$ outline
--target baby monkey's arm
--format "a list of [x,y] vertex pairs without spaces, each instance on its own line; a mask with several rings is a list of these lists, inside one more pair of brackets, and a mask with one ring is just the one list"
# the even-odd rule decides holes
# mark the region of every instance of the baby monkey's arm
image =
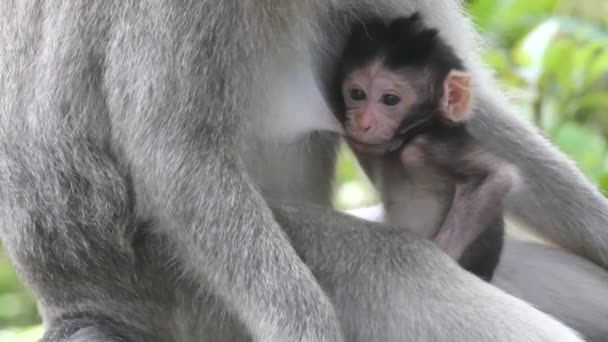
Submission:
[[452,204],[444,222],[434,239],[435,243],[450,256],[456,259],[460,258],[467,247],[481,235],[485,230],[490,228],[503,213],[503,207],[504,199],[511,189],[517,172],[514,167],[485,150],[467,134],[461,134],[460,137],[455,136],[448,139],[434,139],[422,136],[404,148],[402,152],[402,159],[417,155],[425,165],[455,180],[456,186]]

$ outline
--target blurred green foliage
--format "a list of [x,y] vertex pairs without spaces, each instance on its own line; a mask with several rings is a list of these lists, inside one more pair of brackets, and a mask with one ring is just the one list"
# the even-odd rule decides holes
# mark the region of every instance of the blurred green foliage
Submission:
[[[487,63],[492,66],[503,86],[512,94],[513,102],[517,104],[523,118],[537,125],[545,135],[573,159],[588,177],[604,190],[608,190],[608,51],[608,0],[471,0],[466,2],[475,24],[484,35],[489,50],[483,55]],[[21,342],[36,341],[41,331],[34,301],[15,276],[5,255],[0,252],[0,342]],[[336,187],[335,206],[342,209],[374,204],[376,198],[369,184],[364,178],[350,153],[344,148],[340,154]]]
[[25,339],[17,339],[17,333],[22,329],[39,321],[35,303],[31,295],[20,282],[15,275],[6,254],[0,249],[0,342],[19,341],[34,341]]

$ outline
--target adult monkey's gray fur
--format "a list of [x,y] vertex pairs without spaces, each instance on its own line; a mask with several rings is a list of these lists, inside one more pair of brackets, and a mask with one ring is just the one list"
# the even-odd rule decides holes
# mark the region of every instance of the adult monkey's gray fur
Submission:
[[[328,206],[336,137],[314,134],[296,142],[296,135],[332,126],[331,117],[309,75],[333,63],[350,22],[368,15],[406,15],[418,10],[457,47],[480,84],[475,133],[484,143],[520,166],[528,186],[514,196],[513,210],[559,239],[605,267],[608,263],[607,204],[570,163],[533,132],[514,119],[475,56],[474,33],[455,0],[380,0],[236,1],[114,0],[84,1],[3,0],[0,4],[0,190],[3,241],[17,270],[39,299],[46,324],[45,341],[248,341],[280,342],[401,341],[580,341],[569,329],[534,309],[465,273],[434,247],[406,233],[362,222],[326,209],[297,205],[296,209],[276,208],[276,220],[263,196]],[[291,139],[293,146],[273,145],[281,139]]]
[[[491,283],[508,293],[526,301],[544,312],[553,316],[580,332],[588,342],[603,342],[608,340],[608,285],[608,272],[587,260],[556,247],[534,242],[523,241],[519,239],[507,237],[495,275]],[[351,210],[349,214],[376,222],[383,222],[389,219],[382,205]],[[418,236],[428,237],[426,230],[414,231]]]

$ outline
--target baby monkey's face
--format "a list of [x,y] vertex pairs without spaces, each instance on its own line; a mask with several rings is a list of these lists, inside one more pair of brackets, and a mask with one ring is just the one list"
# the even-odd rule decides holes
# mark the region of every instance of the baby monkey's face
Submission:
[[353,143],[365,145],[383,145],[389,143],[393,138],[400,124],[409,112],[417,98],[414,86],[404,75],[387,69],[381,63],[377,62],[355,70],[347,74],[342,84],[342,93],[346,110],[344,126],[347,135]]
[[[372,153],[382,153],[394,150],[401,146],[403,138],[396,131],[409,129],[419,121],[420,115],[424,118],[437,115],[443,120],[455,122],[467,120],[472,113],[470,104],[471,92],[469,75],[463,71],[451,70],[442,79],[435,79],[428,73],[412,69],[391,70],[384,66],[379,60],[347,73],[342,83],[342,96],[345,104],[344,127],[348,142],[353,148]],[[405,119],[414,114],[417,115],[407,127],[401,127]],[[421,110],[420,103],[425,103],[424,113],[414,113]]]

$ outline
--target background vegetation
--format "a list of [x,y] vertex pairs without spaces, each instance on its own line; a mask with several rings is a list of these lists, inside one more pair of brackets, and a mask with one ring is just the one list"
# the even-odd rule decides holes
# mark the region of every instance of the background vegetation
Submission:
[[[514,96],[513,100],[518,104],[523,118],[537,125],[550,139],[575,160],[590,180],[599,185],[605,192],[608,188],[608,0],[471,0],[466,2],[476,24],[488,42],[489,49],[484,56],[486,60],[496,71],[503,84]],[[25,342],[34,341],[40,336],[41,330],[35,304],[29,292],[20,285],[5,255],[0,250],[0,342]],[[339,163],[335,203],[338,208],[343,209],[373,204],[376,198],[348,152],[343,150]]]

